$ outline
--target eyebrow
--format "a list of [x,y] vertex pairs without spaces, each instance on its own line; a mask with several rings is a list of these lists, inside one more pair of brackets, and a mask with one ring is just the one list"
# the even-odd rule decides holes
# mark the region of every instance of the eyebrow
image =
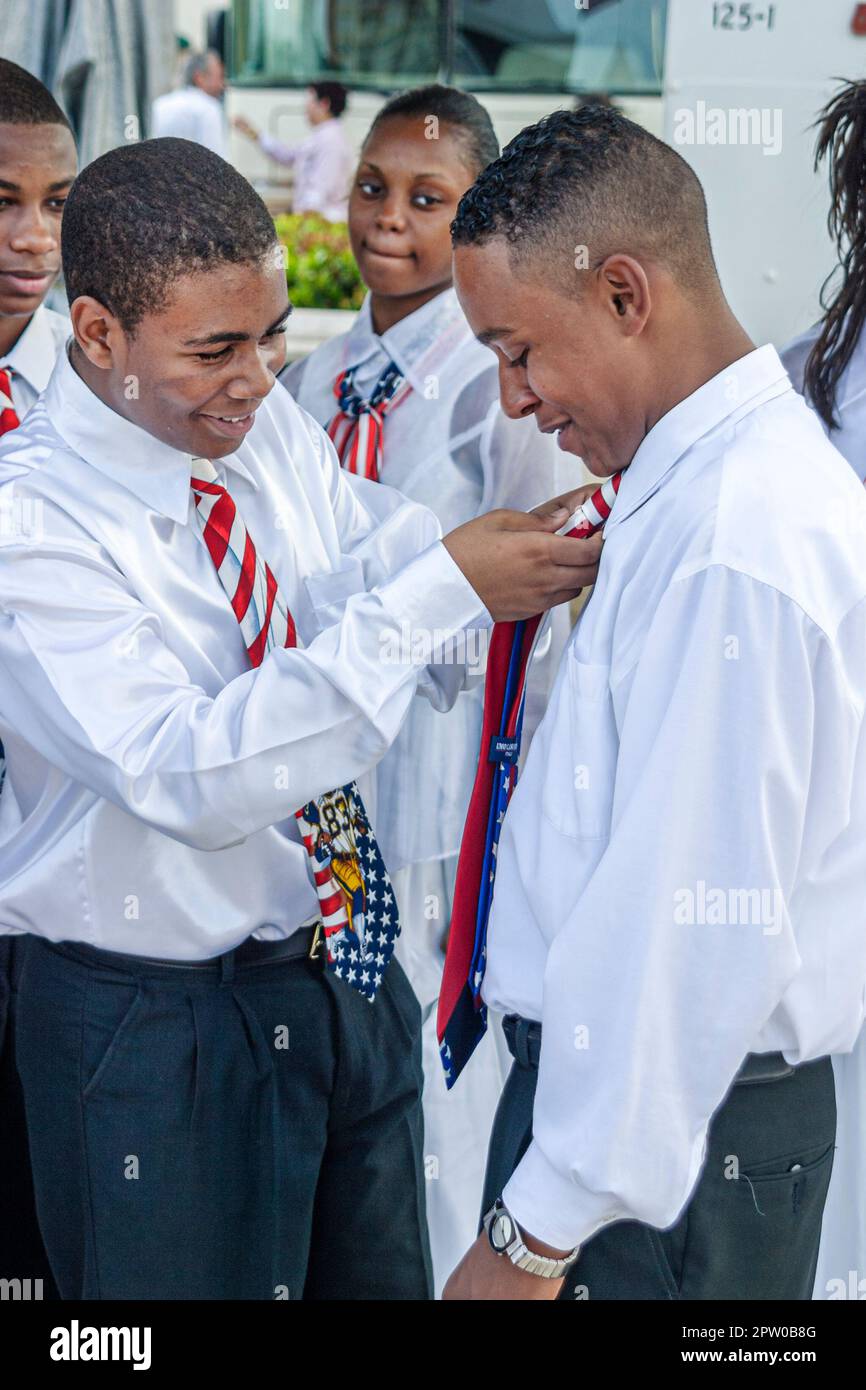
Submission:
[[511,336],[512,329],[505,327],[492,327],[481,332],[476,335],[477,341],[485,346],[490,346],[492,342],[500,338]]
[[[446,170],[442,169],[435,171],[413,173],[413,180],[436,179],[447,179],[448,175]],[[362,160],[359,166],[359,172],[365,168],[373,171],[383,177],[386,177],[380,167],[367,160]]]
[[[207,346],[222,342],[244,342],[252,339],[253,334],[234,331],[212,333],[205,337],[185,340],[183,346]],[[267,336],[277,331],[288,319],[293,311],[293,307],[290,303],[286,309],[265,331],[261,336]]]
[[[68,177],[52,183],[47,187],[47,193],[56,192],[69,186],[74,180],[75,174],[68,176]],[[21,186],[11,181],[0,178],[0,187],[17,192],[21,192]]]

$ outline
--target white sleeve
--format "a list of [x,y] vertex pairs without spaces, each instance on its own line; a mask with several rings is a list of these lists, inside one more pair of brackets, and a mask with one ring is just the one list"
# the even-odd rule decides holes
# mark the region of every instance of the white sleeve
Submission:
[[297,157],[299,145],[287,145],[262,132],[259,137],[259,145],[263,152],[278,163],[287,166],[293,165]]
[[[833,672],[827,640],[786,595],[722,566],[673,582],[656,610],[638,664],[621,682],[632,681],[620,729],[609,843],[579,902],[550,948],[544,980],[542,1049],[532,1143],[504,1191],[507,1204],[527,1231],[561,1249],[586,1240],[606,1221],[632,1218],[662,1229],[676,1220],[697,1181],[709,1122],[744,1058],[801,965],[788,908],[803,837],[815,734],[816,670],[825,672],[833,698],[821,698],[822,718],[850,726],[853,748],[858,717]],[[761,895],[755,924],[721,925],[717,909],[702,922],[697,907],[702,885],[730,894]]]
[[[381,634],[381,660],[391,662],[396,642],[402,657],[410,656],[416,669],[418,690],[438,709],[449,709],[462,689],[480,679],[478,670],[472,670],[472,654],[486,649],[486,634],[493,620],[441,542],[441,528],[434,512],[387,485],[358,477],[341,468],[332,442],[314,419],[303,411],[308,431],[320,455],[344,558],[345,584],[335,603],[328,605],[335,588],[331,575],[307,580],[308,591],[322,623],[341,621],[349,594],[375,590],[387,595],[393,623],[387,635]],[[320,588],[325,590],[321,606],[318,597]]]
[[159,616],[136,596],[108,554],[46,502],[40,539],[0,538],[0,716],[48,759],[72,777],[154,827],[198,849],[220,849],[285,818],[287,805],[296,806],[367,771],[384,755],[399,730],[424,665],[415,652],[398,647],[383,661],[383,642],[403,624],[459,631],[483,611],[479,600],[436,536],[436,524],[423,507],[406,514],[385,495],[364,507],[339,477],[334,478],[334,506],[347,553],[365,568],[371,586],[351,593],[337,623],[324,627],[306,649],[273,649],[259,668],[241,674],[212,698],[192,682],[181,660],[166,644]]

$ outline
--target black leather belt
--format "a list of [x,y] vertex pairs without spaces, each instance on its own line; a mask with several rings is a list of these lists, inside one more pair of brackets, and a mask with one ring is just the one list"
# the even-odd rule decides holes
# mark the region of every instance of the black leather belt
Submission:
[[[518,1064],[525,1068],[537,1069],[539,1063],[542,1029],[540,1022],[525,1019],[518,1015],[508,1015],[503,1020],[503,1028],[510,1053]],[[797,1068],[786,1060],[781,1052],[748,1054],[734,1080],[735,1085],[755,1084],[785,1077],[794,1073]]]
[[274,941],[259,941],[251,936],[231,952],[203,960],[188,960],[144,957],[140,955],[111,952],[80,942],[48,943],[61,953],[86,962],[128,973],[139,973],[142,968],[165,969],[181,971],[210,971],[224,974],[227,962],[232,958],[235,967],[246,967],[269,964],[302,957],[315,957],[318,948],[321,928],[318,924],[298,929],[290,937]]

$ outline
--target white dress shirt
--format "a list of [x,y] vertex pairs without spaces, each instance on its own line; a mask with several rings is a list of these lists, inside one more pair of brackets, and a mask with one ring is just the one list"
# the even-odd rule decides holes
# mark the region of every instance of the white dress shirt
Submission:
[[[828,430],[820,416],[816,416],[833,444],[848,461],[861,480],[866,481],[866,335],[861,333],[850,360],[839,379],[835,415],[840,424],[838,429]],[[785,348],[781,354],[782,360],[797,390],[803,393],[806,363],[823,325],[819,322]]]
[[11,395],[19,419],[23,420],[47,385],[57,357],[72,331],[68,317],[47,308],[44,304],[39,306],[11,350],[4,356],[0,353],[0,369],[11,369]]
[[195,86],[188,86],[159,96],[153,103],[151,118],[151,136],[184,138],[199,143],[225,159],[227,150],[225,114],[223,104],[217,99]]
[[316,212],[331,222],[346,221],[349,187],[355,161],[347,140],[342,121],[337,118],[331,118],[317,124],[304,139],[292,145],[285,144],[264,133],[258,138],[261,149],[273,159],[294,169],[293,212],[309,211]]
[[189,484],[191,460],[114,413],[77,376],[64,353],[42,400],[0,447],[0,737],[6,745],[9,772],[0,803],[0,930],[23,931],[130,953],[184,959],[205,958],[232,948],[251,934],[285,937],[317,914],[316,895],[293,812],[311,798],[373,767],[396,735],[419,681],[437,705],[452,702],[466,672],[455,664],[424,668],[410,647],[403,660],[382,661],[381,648],[405,622],[451,633],[490,617],[440,541],[435,516],[386,487],[347,477],[321,429],[278,387],[264,403],[238,452],[216,464],[260,552],[272,567],[295,619],[302,648],[272,650],[258,669],[250,670],[240,631],[204,543]]
[[493,1007],[544,1022],[532,1144],[504,1190],[506,1203],[526,1230],[561,1249],[588,1239],[603,1223],[628,1217],[662,1228],[676,1221],[699,1177],[708,1123],[747,1053],[781,1050],[792,1064],[853,1048],[866,1004],[866,495],[790,382],[773,347],[748,354],[671,410],[645,437],[626,472],[608,525],[597,584],[566,651],[554,690],[503,826],[483,996]]
[[[382,480],[436,513],[444,533],[494,507],[526,510],[583,482],[580,461],[559,451],[554,437],[540,435],[532,419],[507,420],[500,408],[496,365],[489,350],[480,345],[470,330],[453,289],[448,289],[378,336],[373,329],[368,295],[350,332],[332,339],[282,373],[281,380],[304,408],[325,425],[338,409],[333,387],[341,370],[356,366],[355,387],[366,398],[390,360],[394,360],[413,388],[385,417]],[[423,699],[413,700],[405,723],[391,749],[375,771],[375,825],[386,862],[394,869],[458,853],[479,752],[484,690],[479,681],[461,694],[444,718]],[[524,746],[528,744],[546,705],[558,661],[570,628],[569,608],[563,604],[552,614],[552,635],[533,664],[528,685]]]

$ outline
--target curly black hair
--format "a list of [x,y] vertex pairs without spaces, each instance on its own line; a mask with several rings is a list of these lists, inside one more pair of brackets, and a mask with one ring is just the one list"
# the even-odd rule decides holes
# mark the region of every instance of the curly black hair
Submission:
[[276,241],[273,221],[257,191],[230,164],[205,147],[185,139],[164,137],[114,148],[85,167],[73,185],[65,207],[62,225],[62,261],[69,304],[82,295],[92,296],[115,315],[126,332],[132,335],[143,317],[166,306],[173,282],[183,275],[224,263],[243,264],[257,262],[274,253]]
[[[831,198],[828,226],[837,249],[838,263],[822,287],[821,304],[825,314],[819,335],[806,362],[804,385],[807,398],[830,429],[837,428],[836,398],[839,381],[852,356],[866,321],[866,81],[847,82],[819,114],[815,169],[828,154]],[[841,267],[842,282],[830,297],[830,286]]]
[[421,120],[433,115],[456,136],[461,145],[466,166],[474,176],[499,155],[499,144],[488,112],[475,97],[456,88],[440,84],[428,84],[400,92],[389,99],[376,115],[365,138],[365,145],[371,136],[386,120],[398,117],[417,117]]
[[[543,274],[576,296],[581,281],[574,268],[598,268],[610,254],[624,253],[653,260],[667,267],[685,291],[698,294],[720,290],[709,236],[706,202],[700,181],[685,160],[673,149],[612,107],[590,103],[577,110],[557,110],[521,131],[479,176],[460,201],[451,229],[454,246],[481,244],[495,237],[506,240],[511,265],[517,273],[529,265],[544,262]],[[575,253],[585,248],[585,267]]]
[[0,58],[0,123],[21,125],[56,124],[71,128],[68,118],[44,84],[24,68],[9,60]]

